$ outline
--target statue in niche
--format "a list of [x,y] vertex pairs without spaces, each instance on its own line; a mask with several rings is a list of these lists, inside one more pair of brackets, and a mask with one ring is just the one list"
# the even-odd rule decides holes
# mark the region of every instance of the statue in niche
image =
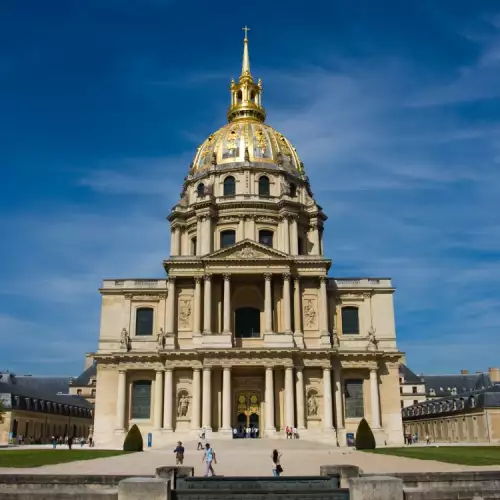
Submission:
[[307,327],[312,327],[315,325],[316,319],[316,313],[314,309],[313,302],[312,300],[307,300],[306,304],[304,306],[304,313],[305,323]]
[[332,343],[333,347],[340,347],[340,340],[337,331],[338,330],[334,327],[332,331]]
[[157,347],[158,349],[162,349],[164,348],[165,340],[166,335],[165,334],[163,328],[160,328],[160,330],[158,334],[157,335]]
[[368,333],[368,349],[370,350],[374,350],[378,349],[378,341],[375,336],[376,330],[372,325],[369,330]]
[[185,328],[189,326],[189,322],[191,314],[191,302],[188,300],[183,300],[179,312],[179,320],[183,328]]
[[308,398],[307,404],[308,412],[308,416],[317,416],[318,408],[318,406],[315,393],[311,393]]
[[121,332],[121,337],[120,344],[121,348],[125,349],[128,351],[130,350],[131,346],[130,336],[129,333],[126,328],[123,328]]
[[182,392],[179,396],[179,398],[177,408],[177,416],[180,417],[186,417],[188,412],[189,406],[189,400],[185,392]]

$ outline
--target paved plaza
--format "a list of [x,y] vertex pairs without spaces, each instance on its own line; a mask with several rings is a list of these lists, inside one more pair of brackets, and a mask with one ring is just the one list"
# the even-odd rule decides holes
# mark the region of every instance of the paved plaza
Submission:
[[[439,472],[469,470],[499,470],[499,466],[470,467],[426,460],[419,460],[383,455],[377,455],[304,440],[276,440],[243,439],[239,440],[215,440],[210,442],[217,454],[218,462],[215,473],[222,475],[244,476],[255,475],[271,475],[270,453],[275,446],[283,453],[282,462],[285,475],[318,475],[321,465],[350,464],[359,466],[365,473],[416,472]],[[152,450],[134,454],[25,469],[0,468],[0,473],[71,474],[118,474],[153,475],[157,466],[176,465],[172,445],[171,449]],[[202,452],[196,450],[196,441],[184,442],[186,450],[184,465],[194,466],[196,475],[203,475]]]

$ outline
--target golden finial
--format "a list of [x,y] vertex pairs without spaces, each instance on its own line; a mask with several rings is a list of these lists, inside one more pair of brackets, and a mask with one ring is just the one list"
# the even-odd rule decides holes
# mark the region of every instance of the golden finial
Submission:
[[250,70],[250,64],[248,46],[248,31],[251,29],[246,26],[245,27],[241,29],[245,32],[244,43],[243,57],[242,68],[242,76],[249,76],[251,75]]

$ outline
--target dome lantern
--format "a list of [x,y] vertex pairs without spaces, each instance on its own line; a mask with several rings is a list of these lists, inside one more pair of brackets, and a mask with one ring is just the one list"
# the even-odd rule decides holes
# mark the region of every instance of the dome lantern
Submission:
[[248,35],[249,27],[242,28],[245,32],[243,52],[242,71],[237,83],[233,79],[230,86],[231,98],[231,103],[227,115],[229,122],[245,119],[250,119],[264,122],[266,117],[265,111],[262,105],[262,83],[260,78],[256,84],[250,70],[250,62],[248,46]]

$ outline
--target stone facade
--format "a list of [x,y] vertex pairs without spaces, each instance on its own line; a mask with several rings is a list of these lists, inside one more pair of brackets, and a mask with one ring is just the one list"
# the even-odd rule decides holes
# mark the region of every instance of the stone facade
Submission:
[[248,42],[245,38],[243,71],[238,82],[232,82],[228,125],[213,134],[199,147],[184,183],[180,199],[170,212],[171,238],[170,256],[163,264],[169,279],[106,279],[101,287],[102,313],[98,351],[93,356],[97,363],[95,438],[101,444],[120,444],[127,429],[136,422],[144,434],[152,432],[154,447],[196,432],[202,427],[215,434],[231,436],[232,429],[250,425],[258,428],[261,437],[282,436],[286,426],[295,426],[302,437],[334,440],[345,445],[346,433],[355,431],[362,416],[369,420],[379,443],[398,444],[402,442],[398,368],[401,355],[396,344],[392,285],[389,278],[328,279],[331,261],[324,256],[323,227],[327,217],[315,200],[298,154],[286,138],[264,123],[265,114],[261,100],[262,84],[251,77],[248,55]]

